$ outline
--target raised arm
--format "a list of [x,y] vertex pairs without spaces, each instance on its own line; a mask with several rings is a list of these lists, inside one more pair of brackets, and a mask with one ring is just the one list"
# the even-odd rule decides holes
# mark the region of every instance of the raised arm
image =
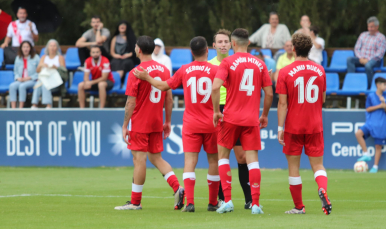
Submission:
[[147,71],[142,67],[140,67],[142,71],[140,71],[136,68],[134,71],[134,75],[139,79],[144,80],[148,82],[153,86],[162,91],[166,91],[170,89],[170,88],[166,81],[155,80],[155,79],[151,77]]
[[88,46],[97,45],[97,42],[87,42],[85,36],[84,38],[83,36],[79,38],[76,43],[75,46],[79,48],[88,47]]

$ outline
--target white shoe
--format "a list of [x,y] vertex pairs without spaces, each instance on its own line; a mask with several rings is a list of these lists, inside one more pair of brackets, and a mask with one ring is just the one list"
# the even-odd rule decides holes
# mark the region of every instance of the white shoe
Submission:
[[285,214],[306,214],[305,209],[305,208],[304,206],[301,210],[294,208],[288,211],[285,211]]
[[252,214],[264,214],[264,211],[263,213],[262,208],[256,205],[253,205],[252,208]]
[[118,210],[141,210],[142,208],[142,206],[140,205],[135,205],[133,204],[129,201],[128,200],[126,204],[122,206],[118,206],[113,209]]
[[220,208],[216,210],[216,212],[222,214],[222,213],[233,212],[234,208],[233,202],[231,200],[227,202],[222,204]]
[[35,106],[31,106],[32,111],[33,110],[35,110],[39,109],[39,108]]

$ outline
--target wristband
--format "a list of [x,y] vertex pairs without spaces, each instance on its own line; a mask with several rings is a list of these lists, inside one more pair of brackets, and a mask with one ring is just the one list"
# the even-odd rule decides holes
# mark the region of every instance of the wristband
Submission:
[[278,126],[278,132],[281,131],[285,130],[284,129],[282,126]]

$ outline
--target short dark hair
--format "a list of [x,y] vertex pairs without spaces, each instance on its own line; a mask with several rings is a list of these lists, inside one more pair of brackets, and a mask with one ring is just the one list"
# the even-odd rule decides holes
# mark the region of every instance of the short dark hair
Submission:
[[140,36],[139,38],[138,36],[137,43],[136,43],[140,49],[141,49],[143,54],[148,55],[152,54],[155,48],[155,44],[153,38],[152,38],[149,36]]
[[200,57],[206,54],[207,46],[208,48],[207,42],[205,38],[201,36],[196,36],[198,37],[194,37],[190,42],[190,47],[194,56],[196,57]]
[[101,20],[101,17],[98,15],[94,15],[90,18],[93,19],[97,19]]
[[310,36],[302,34],[303,33],[295,33],[292,37],[292,43],[295,49],[296,55],[299,56],[304,57],[308,57],[308,55],[313,45],[312,41],[310,37]]
[[18,11],[21,9],[23,9],[28,13],[26,8],[24,6],[20,6],[19,8],[18,6]]
[[315,35],[318,35],[319,31],[319,27],[317,26],[310,26],[310,31],[313,31]]
[[31,58],[35,58],[34,57],[36,53],[35,49],[34,48],[30,42],[28,41],[23,41],[20,45],[18,49],[18,56],[21,58],[23,58],[24,54],[23,56],[22,48],[23,44],[27,43],[30,47],[30,51],[29,56],[30,54]]
[[216,42],[216,36],[220,34],[225,35],[229,37],[231,34],[232,33],[228,30],[224,29],[219,29],[216,33],[213,38],[213,42]]
[[382,77],[379,77],[375,79],[375,84],[382,83],[386,83],[386,79]]
[[94,45],[92,46],[90,46],[90,52],[91,50],[91,49],[96,48],[98,48],[101,52],[101,50],[100,46]]
[[237,44],[240,45],[245,46],[243,45],[248,45],[249,38],[249,34],[248,30],[242,28],[238,28],[234,30],[231,35],[232,39],[235,39]]

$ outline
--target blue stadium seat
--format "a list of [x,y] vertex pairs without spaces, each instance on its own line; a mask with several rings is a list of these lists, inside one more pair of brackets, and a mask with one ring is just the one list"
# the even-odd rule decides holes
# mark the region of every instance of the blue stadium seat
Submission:
[[367,92],[367,77],[365,73],[347,73],[345,77],[342,89],[337,92],[337,95],[343,95],[350,96],[364,94]]
[[193,60],[192,55],[190,49],[173,49],[171,52],[170,56],[172,63],[172,67],[173,71],[175,71],[177,70],[183,65],[191,63]]
[[376,87],[375,80],[377,76],[382,76],[386,78],[386,73],[375,73],[373,77],[371,87],[369,91],[368,92],[368,93],[373,92],[375,92],[377,88]]
[[[380,62],[379,66],[374,67],[373,70],[376,71],[381,70],[383,66],[384,60],[384,58],[382,58]],[[365,72],[365,67],[356,67],[356,72]]]
[[78,54],[78,48],[68,48],[67,50],[65,59],[66,67],[69,70],[75,70],[80,66],[81,66],[80,60]]
[[81,82],[83,82],[84,76],[84,72],[78,71],[76,72],[75,73],[73,77],[72,83],[70,87],[67,91],[67,93],[71,95],[75,95],[78,94],[78,84]]
[[0,49],[0,67],[1,67],[4,60],[4,51],[1,47]]
[[326,73],[326,84],[327,88],[326,89],[326,93],[327,95],[336,94],[339,89],[339,75],[336,73]]
[[256,55],[257,50],[256,49],[252,49],[250,52],[251,55]]
[[123,84],[121,88],[115,91],[115,93],[119,94],[120,95],[125,95],[127,83],[129,74],[129,72],[128,72],[125,77],[124,83]]
[[321,64],[326,70],[328,63],[328,58],[326,50],[323,50],[322,53],[323,60],[322,60]]
[[261,51],[263,55],[268,56],[272,58],[272,51],[269,49],[260,49],[260,51]]
[[13,71],[0,71],[0,93],[3,94],[9,91],[9,86],[13,81],[14,83],[14,75]]
[[234,54],[234,50],[232,49],[230,49],[228,55],[229,53],[229,56]]
[[209,49],[208,54],[208,60],[210,60],[217,56],[217,53],[215,49]]
[[5,64],[5,69],[8,70],[13,70],[14,69],[14,65],[12,64],[7,64],[6,66]]
[[346,72],[347,70],[347,58],[350,57],[354,57],[354,51],[352,50],[338,50],[334,51],[331,61],[330,66],[326,68],[325,69],[326,72]]
[[177,90],[172,90],[172,94],[175,95],[184,95],[184,90],[182,89],[175,89]]

